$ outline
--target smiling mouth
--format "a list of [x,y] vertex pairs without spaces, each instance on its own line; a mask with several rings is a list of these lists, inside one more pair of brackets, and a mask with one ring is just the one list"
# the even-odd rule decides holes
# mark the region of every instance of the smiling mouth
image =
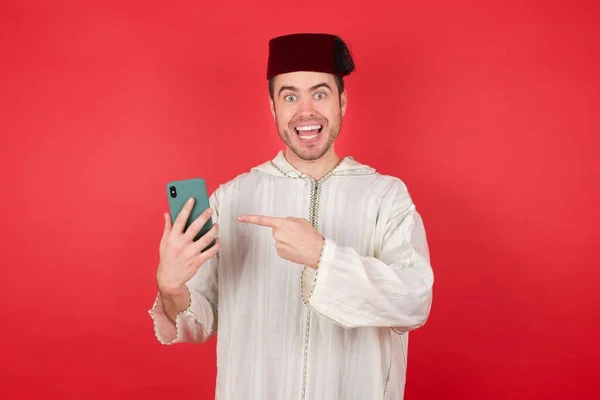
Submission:
[[301,139],[306,140],[310,140],[314,139],[318,136],[322,129],[322,125],[318,124],[313,125],[299,126],[293,129],[298,134]]

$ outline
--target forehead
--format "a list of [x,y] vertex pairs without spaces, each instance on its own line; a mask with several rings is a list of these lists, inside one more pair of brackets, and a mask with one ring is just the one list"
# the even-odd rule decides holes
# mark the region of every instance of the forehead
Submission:
[[328,84],[335,91],[335,84],[336,84],[334,75],[326,73],[305,71],[298,71],[289,73],[281,74],[275,77],[274,86],[275,90],[277,90],[283,86],[289,86],[297,88],[300,90],[308,90],[312,87],[319,84],[324,83]]

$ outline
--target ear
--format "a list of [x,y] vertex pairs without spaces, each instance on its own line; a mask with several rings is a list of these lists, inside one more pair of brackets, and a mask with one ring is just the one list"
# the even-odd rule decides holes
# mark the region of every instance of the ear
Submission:
[[344,90],[341,95],[340,98],[340,103],[342,118],[345,114],[347,105],[347,92],[348,91]]
[[273,118],[276,119],[275,110],[275,106],[273,98],[272,98],[269,96],[270,107]]

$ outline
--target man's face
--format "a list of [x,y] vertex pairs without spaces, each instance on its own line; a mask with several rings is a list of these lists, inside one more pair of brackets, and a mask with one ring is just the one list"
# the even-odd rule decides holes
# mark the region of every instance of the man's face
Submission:
[[339,134],[346,107],[346,95],[345,90],[340,97],[334,76],[326,73],[308,72],[295,72],[280,75],[275,78],[273,97],[271,101],[271,108],[280,137],[289,148],[301,159],[311,161],[319,159],[330,150],[334,141]]

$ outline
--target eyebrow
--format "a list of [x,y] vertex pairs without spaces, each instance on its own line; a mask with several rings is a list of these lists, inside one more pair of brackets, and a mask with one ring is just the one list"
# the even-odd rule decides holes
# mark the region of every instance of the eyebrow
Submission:
[[[324,87],[328,88],[330,92],[331,91],[332,91],[331,87],[326,83],[324,82],[313,86],[308,90],[313,91],[319,88]],[[278,95],[280,95],[284,90],[288,90],[297,92],[298,88],[294,86],[282,86],[279,90]]]

